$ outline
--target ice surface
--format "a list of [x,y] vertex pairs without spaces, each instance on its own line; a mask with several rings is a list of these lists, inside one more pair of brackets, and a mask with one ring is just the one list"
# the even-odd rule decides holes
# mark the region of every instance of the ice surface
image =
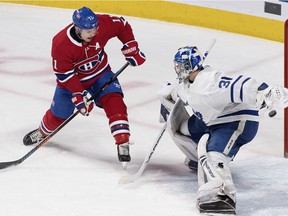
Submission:
[[[164,135],[142,177],[133,184],[123,186],[117,184],[120,177],[125,174],[117,160],[116,149],[113,139],[110,134],[107,120],[102,110],[96,108],[89,117],[78,116],[53,137],[51,141],[42,147],[20,165],[0,170],[0,214],[4,216],[116,216],[173,216],[177,215],[182,216],[200,215],[195,206],[197,187],[197,175],[189,170],[183,164],[184,156],[173,143],[168,134]],[[165,80],[174,80],[175,76],[172,60],[177,48],[187,45],[197,45],[200,50],[205,51],[214,37],[217,41],[206,62],[231,73],[246,73],[268,83],[283,85],[283,44],[266,40],[202,28],[130,17],[126,17],[133,27],[141,49],[147,55],[147,62],[141,67],[126,69],[119,78],[125,93],[125,100],[128,106],[131,132],[135,143],[131,148],[132,162],[128,165],[127,173],[137,172],[162,127],[158,120],[160,108],[156,93]],[[38,126],[43,115],[49,107],[55,86],[55,78],[51,69],[50,50],[52,37],[71,21],[72,10],[15,5],[0,3],[0,119],[0,161],[8,161],[20,158],[32,148],[22,145],[22,139],[25,134]],[[243,147],[231,165],[232,173],[238,190],[237,199],[237,214],[244,216],[286,216],[288,211],[288,160],[283,158],[283,112],[273,119],[262,119],[258,135],[251,143]],[[126,61],[120,52],[121,44],[117,39],[113,39],[106,45],[111,65],[116,72]]]

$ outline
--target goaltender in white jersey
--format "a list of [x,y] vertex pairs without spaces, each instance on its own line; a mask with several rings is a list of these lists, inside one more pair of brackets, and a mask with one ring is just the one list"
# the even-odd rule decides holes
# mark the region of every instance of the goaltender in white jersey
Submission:
[[[191,169],[198,170],[198,176],[199,186],[197,198],[197,206],[201,212],[212,213],[217,213],[236,214],[236,190],[229,167],[229,164],[243,145],[248,143],[256,136],[259,124],[258,119],[260,115],[274,115],[276,109],[283,109],[287,103],[287,89],[277,86],[269,86],[265,83],[260,83],[251,77],[244,75],[231,76],[217,69],[207,66],[203,66],[204,57],[195,46],[179,48],[174,58],[175,70],[178,76],[173,84],[166,82],[159,91],[159,95],[161,102],[161,121],[167,121],[167,127],[172,139],[175,143],[186,156],[185,164]],[[167,113],[169,116],[167,120]]]
[[256,92],[259,85],[254,79],[241,75],[234,78],[228,77],[216,68],[206,67],[201,70],[201,73],[197,74],[197,79],[193,80],[193,84],[184,80],[184,81],[177,80],[175,84],[175,91],[184,103],[189,104],[192,108],[195,115],[204,122],[207,126],[239,120],[245,120],[258,121],[258,109],[255,102],[255,95],[251,92]]

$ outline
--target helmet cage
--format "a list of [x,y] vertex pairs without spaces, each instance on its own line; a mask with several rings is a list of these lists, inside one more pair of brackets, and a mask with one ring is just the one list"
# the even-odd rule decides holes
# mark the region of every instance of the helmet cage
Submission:
[[175,71],[179,78],[185,79],[186,78],[192,73],[202,68],[203,58],[201,54],[195,46],[190,47],[186,46],[186,47],[179,48],[174,58],[174,67]]

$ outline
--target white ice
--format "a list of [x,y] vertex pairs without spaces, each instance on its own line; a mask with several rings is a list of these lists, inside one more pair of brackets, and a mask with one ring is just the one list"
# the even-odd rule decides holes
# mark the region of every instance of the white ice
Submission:
[[[117,159],[114,141],[110,133],[107,120],[102,110],[96,108],[89,117],[77,116],[47,143],[19,165],[0,170],[0,214],[4,216],[98,216],[173,216],[177,215],[182,216],[200,215],[195,206],[197,187],[197,175],[186,168],[183,163],[185,157],[172,142],[168,134],[163,136],[142,177],[136,183],[123,186],[117,184],[120,177],[125,173]],[[206,63],[222,69],[230,73],[244,73],[271,84],[283,85],[283,44],[271,41],[203,28],[137,18],[126,17],[132,26],[141,49],[147,55],[147,61],[143,66],[135,68],[129,67],[119,76],[125,95],[125,100],[128,106],[131,131],[135,143],[131,148],[132,161],[127,168],[127,173],[136,173],[162,127],[159,121],[159,101],[156,94],[162,83],[166,80],[173,81],[176,76],[173,67],[173,56],[179,47],[187,45],[196,45],[204,52],[214,37],[217,41],[208,58]],[[0,162],[19,159],[33,148],[22,145],[22,139],[25,134],[38,126],[42,117],[50,105],[55,86],[55,79],[51,67],[50,50],[52,37],[70,22],[73,10],[16,5],[0,3],[0,147]],[[251,143],[243,147],[231,165],[232,173],[238,190],[237,199],[237,214],[243,216],[286,216],[288,211],[288,160],[283,158],[283,111],[273,119],[262,119],[258,135]],[[106,47],[114,72],[118,70],[125,62],[120,50],[122,44],[116,39],[112,39]]]

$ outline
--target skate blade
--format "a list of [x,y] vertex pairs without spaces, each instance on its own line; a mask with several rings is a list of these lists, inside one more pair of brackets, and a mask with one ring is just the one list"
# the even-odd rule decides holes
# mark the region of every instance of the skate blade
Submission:
[[121,163],[123,170],[125,170],[126,172],[127,168],[127,162],[121,162]]

